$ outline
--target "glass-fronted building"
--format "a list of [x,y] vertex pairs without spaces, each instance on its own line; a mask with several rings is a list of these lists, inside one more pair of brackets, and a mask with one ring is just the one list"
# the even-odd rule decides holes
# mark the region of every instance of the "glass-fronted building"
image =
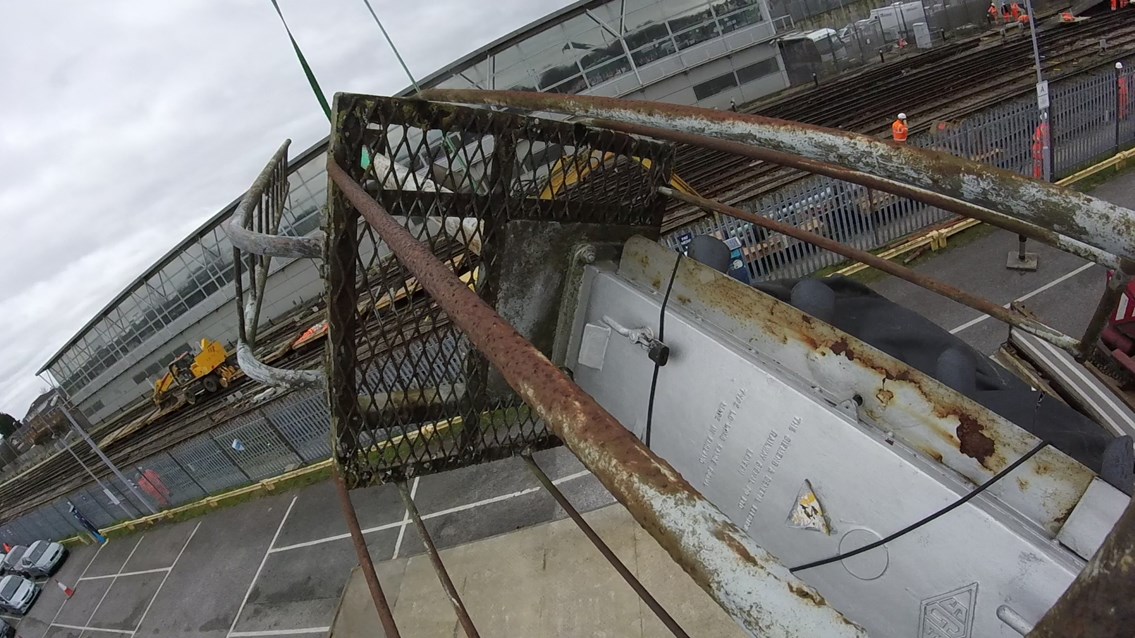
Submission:
[[[765,95],[789,86],[774,38],[777,32],[764,0],[609,0],[578,2],[502,38],[423,79],[425,87],[504,89],[576,93],[665,101],[718,108]],[[221,225],[237,206],[235,201],[174,248],[126,288],[43,366],[94,424],[147,396],[174,357],[195,347],[203,337],[234,345],[236,330],[231,246]],[[282,232],[299,237],[319,228],[327,190],[326,139],[291,160],[290,191]],[[271,320],[317,298],[324,291],[313,260],[275,260],[267,288],[262,318]],[[398,158],[419,168],[417,159]]]

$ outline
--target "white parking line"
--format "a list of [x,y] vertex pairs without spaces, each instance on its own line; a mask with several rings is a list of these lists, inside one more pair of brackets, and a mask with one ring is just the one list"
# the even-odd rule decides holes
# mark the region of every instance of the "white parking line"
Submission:
[[[541,487],[534,487],[465,504],[423,515],[423,521],[511,499],[517,497],[540,491]],[[349,538],[350,534],[344,533],[285,546],[277,547],[270,550],[271,553],[284,552]],[[404,529],[410,523],[404,515],[404,520],[367,528],[362,530],[363,535],[400,527]],[[553,480],[553,484],[557,485],[590,475],[589,471],[584,470]]]
[[200,520],[193,529],[191,533],[176,556],[174,562],[167,568],[165,568],[165,574],[157,587],[154,591],[149,602],[138,621],[135,627],[135,633],[141,628],[142,624],[168,578],[179,561],[182,555],[194,537],[201,525]]
[[[116,582],[117,573],[101,597],[89,616],[87,623],[91,623],[99,609]],[[130,560],[145,537],[143,533],[139,538],[122,564],[119,569],[119,573],[123,573],[121,571]],[[133,631],[117,630],[111,630],[117,633],[122,633],[133,634]],[[95,628],[91,628],[92,631],[104,631],[103,629]],[[85,633],[86,629],[81,629],[80,638],[82,638],[82,634]]]
[[[66,604],[71,598],[64,598],[64,599],[51,621],[48,625],[41,637],[42,638],[51,630]],[[82,579],[90,568],[105,545],[105,543],[99,545],[91,559],[84,568],[79,577],[79,581]]]
[[[1086,263],[1080,267],[1032,291],[1013,300],[1015,302],[1024,301],[1045,291],[1095,266],[1095,263]],[[983,314],[948,331],[952,334],[956,334],[982,322],[991,317]],[[1005,308],[1010,308],[1011,302],[1001,306]]]
[[117,574],[107,574],[80,578],[79,581],[88,581],[102,579],[113,578],[125,576],[132,576],[149,574],[153,573],[168,572],[172,567],[158,568],[128,572],[124,572]]
[[103,632],[130,635],[134,635],[134,631],[97,627],[72,625],[59,623],[55,623],[50,626],[69,629],[78,630],[82,633],[89,632]]
[[228,635],[232,638],[246,638],[276,636],[316,634],[327,634],[331,629],[331,627],[314,627],[310,628],[306,628],[286,630],[275,630],[253,631],[233,632]]
[[[410,518],[410,513],[407,508],[404,512],[404,516],[400,524],[399,530],[393,552],[392,558],[397,560],[404,537],[406,528]],[[420,481],[420,476],[416,476],[411,486],[410,495],[411,501],[416,496],[416,492]]]
[[234,634],[235,628],[252,591],[256,584],[270,554],[298,498],[298,495],[293,497],[281,520],[259,565],[231,624],[227,634],[227,638],[231,638]]

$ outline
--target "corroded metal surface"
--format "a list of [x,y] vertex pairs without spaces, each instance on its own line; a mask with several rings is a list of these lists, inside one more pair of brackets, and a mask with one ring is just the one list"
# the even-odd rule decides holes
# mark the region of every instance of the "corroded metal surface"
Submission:
[[752,223],[770,230],[788,235],[851,259],[858,261],[954,300],[1023,330],[1073,353],[1078,351],[1079,340],[1041,323],[1011,311],[998,304],[922,274],[897,263],[798,227],[703,198],[680,193],[664,187],[660,192],[681,201]]
[[862,636],[864,631],[830,608],[816,592],[801,582],[701,496],[674,469],[651,453],[646,447],[521,336],[422,245],[411,236],[331,158],[328,167],[329,175],[340,191],[387,243],[405,266],[502,375],[507,383],[524,399],[684,570],[751,634],[763,636]]
[[399,638],[400,634],[379,580],[355,510],[345,483],[341,475],[336,471],[334,479],[338,499],[356,552],[358,563],[363,572],[365,580],[381,622],[384,633],[384,638]]
[[1030,638],[1108,638],[1131,635],[1135,622],[1135,604],[1131,603],[1135,595],[1135,502],[1131,502],[1100,548],[1065,593],[1048,612],[1034,630],[1028,634]]
[[452,102],[496,105],[591,116],[671,129],[760,146],[869,173],[929,190],[1035,224],[1127,259],[1135,258],[1135,213],[1105,201],[951,155],[893,144],[865,135],[772,118],[679,105],[588,96],[516,92],[429,89],[422,96]]
[[[670,302],[701,316],[712,317],[722,328],[746,341],[750,347],[830,392],[836,400],[860,400],[859,417],[979,485],[1037,445],[1038,438],[936,380],[861,341],[793,307],[722,274],[685,262],[676,272]],[[1055,534],[1095,476],[1089,469],[1049,446],[1015,471],[1015,480],[1000,482],[987,491]],[[635,237],[626,245],[619,272],[623,277],[661,293],[673,264],[673,253],[654,242]]]
[[[323,241],[322,232],[318,231],[310,237],[290,237],[251,231],[248,226],[261,203],[267,188],[275,181],[282,180],[286,185],[286,158],[290,140],[286,140],[274,154],[241,200],[233,214],[224,226],[232,244],[241,251],[258,255],[288,258],[317,258],[321,256]],[[272,203],[282,208],[283,202],[282,198]],[[277,218],[279,211],[270,211]]]
[[594,120],[592,124],[624,132],[732,154],[781,165],[863,186],[872,189],[897,195],[967,217],[977,219],[1058,248],[1109,268],[1119,268],[1120,260],[1115,255],[1048,229],[965,201],[868,173],[761,147],[668,129],[610,120]]

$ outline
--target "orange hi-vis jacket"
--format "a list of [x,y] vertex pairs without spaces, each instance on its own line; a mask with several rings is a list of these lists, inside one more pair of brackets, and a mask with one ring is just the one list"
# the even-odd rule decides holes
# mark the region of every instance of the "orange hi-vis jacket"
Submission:
[[904,120],[896,119],[892,125],[892,130],[893,140],[896,142],[906,142],[908,137],[908,127]]

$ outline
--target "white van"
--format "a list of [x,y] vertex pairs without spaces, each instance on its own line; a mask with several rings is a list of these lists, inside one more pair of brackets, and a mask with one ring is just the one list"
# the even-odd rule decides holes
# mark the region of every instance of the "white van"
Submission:
[[803,35],[815,44],[821,58],[825,62],[834,62],[837,60],[844,60],[848,58],[848,52],[844,43],[835,29],[827,28],[823,28],[809,32]]

